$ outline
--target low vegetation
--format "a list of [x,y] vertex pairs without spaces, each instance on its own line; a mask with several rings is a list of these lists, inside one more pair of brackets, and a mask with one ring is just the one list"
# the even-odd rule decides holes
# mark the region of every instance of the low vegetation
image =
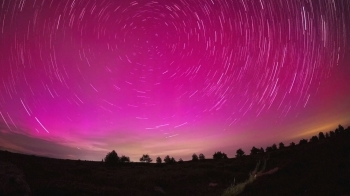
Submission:
[[213,159],[206,159],[203,153],[193,155],[191,161],[177,160],[167,154],[163,159],[157,156],[153,164],[151,156],[147,154],[141,155],[140,161],[148,164],[130,162],[130,158],[122,154],[120,158],[115,150],[109,152],[102,161],[64,160],[12,153],[5,151],[0,151],[0,162],[6,162],[15,166],[22,172],[23,176],[30,188],[32,195],[195,195],[243,195],[247,196],[254,195],[350,195],[350,181],[348,177],[350,173],[348,166],[350,162],[350,129],[339,126],[336,130],[328,133],[320,133],[316,136],[311,137],[310,140],[302,139],[297,144],[293,142],[288,146],[281,143],[274,144],[264,149],[253,146],[248,156],[242,149],[237,149],[235,158],[230,158],[224,153],[220,151],[213,153]]

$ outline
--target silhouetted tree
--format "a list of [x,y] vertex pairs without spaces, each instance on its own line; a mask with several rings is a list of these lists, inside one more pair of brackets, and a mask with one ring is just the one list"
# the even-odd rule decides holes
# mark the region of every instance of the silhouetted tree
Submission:
[[192,156],[192,161],[198,161],[199,160],[198,156],[194,153]]
[[344,128],[342,125],[338,125],[338,129],[337,127],[334,132],[335,134],[335,136],[339,136],[339,135],[343,134],[345,129]]
[[120,158],[120,162],[125,163],[129,163],[130,162],[130,158],[126,156],[122,155]]
[[168,154],[164,159],[165,164],[166,163],[170,163],[171,161],[170,157],[169,156]]
[[259,153],[264,153],[265,152],[263,148],[261,146]]
[[293,142],[291,142],[290,145],[290,147],[295,147],[295,143]]
[[182,158],[180,158],[178,162],[181,163],[183,162]]
[[156,163],[160,164],[161,162],[162,164],[162,159],[158,156],[156,159]]
[[330,136],[328,132],[326,132],[325,137],[326,139],[330,138]]
[[198,160],[205,160],[205,158],[204,154],[200,153],[202,154],[199,154],[198,158],[200,159]]
[[340,131],[337,127],[334,132],[335,134],[335,136],[339,136],[340,135]]
[[285,148],[285,147],[284,143],[280,142],[282,143],[279,143],[279,149],[281,149]]
[[349,126],[344,130],[345,134],[349,135],[350,133],[350,126]]
[[144,154],[140,159],[140,163],[141,162],[151,163],[153,161],[149,156],[148,154]]
[[213,156],[213,159],[228,159],[227,155],[226,154],[221,152],[222,151],[217,151],[219,152],[215,152]]
[[342,134],[344,131],[345,130],[343,126],[342,125],[338,125],[338,129],[340,134]]
[[272,149],[273,151],[277,150],[277,145],[275,144],[272,145]]
[[334,131],[330,131],[329,133],[331,138],[335,136],[335,132]]
[[317,136],[312,136],[310,140],[310,142],[318,142],[318,140],[319,140]]
[[245,153],[242,149],[238,149],[236,152],[236,157],[243,157]]
[[259,153],[259,149],[254,146],[253,146],[251,150],[250,156],[251,155],[258,154]]
[[307,144],[308,140],[306,139],[302,139],[299,141],[299,145],[302,145]]
[[273,150],[273,148],[268,146],[268,148],[267,146],[265,151],[268,152],[272,152]]
[[222,159],[222,152],[220,151],[216,152],[215,152],[213,156],[213,159]]
[[324,140],[325,138],[325,136],[323,132],[319,132],[318,136],[319,140]]
[[116,150],[114,150],[110,152],[106,155],[105,159],[105,163],[109,165],[111,165],[115,164],[119,162],[119,158],[116,152],[114,151]]
[[170,163],[176,163],[176,161],[173,156],[170,160]]

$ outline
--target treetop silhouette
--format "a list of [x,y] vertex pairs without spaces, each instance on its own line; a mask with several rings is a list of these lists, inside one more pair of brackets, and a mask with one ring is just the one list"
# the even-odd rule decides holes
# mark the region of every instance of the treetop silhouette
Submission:
[[198,161],[199,160],[198,156],[194,153],[192,156],[192,161]]
[[251,155],[258,154],[260,150],[254,146],[253,146],[251,150],[251,154],[250,152]]
[[228,158],[226,154],[221,152],[222,151],[217,151],[219,152],[215,152],[213,156],[213,159],[227,159]]
[[140,162],[151,163],[153,161],[149,156],[148,154],[145,154],[140,158]]
[[165,159],[164,157],[164,162],[167,163],[175,163],[176,162],[174,158],[175,157],[171,157],[171,159],[169,155],[166,155]]
[[204,154],[200,153],[202,154],[199,154],[198,158],[200,159],[198,160],[205,160],[205,158]]
[[156,159],[156,163],[160,164],[161,162],[162,164],[162,159],[158,156]]
[[119,158],[115,150],[113,150],[107,154],[104,160],[105,163],[109,165],[111,165],[115,164],[119,162]]
[[237,158],[242,157],[246,154],[245,153],[241,148],[236,151],[236,156]]

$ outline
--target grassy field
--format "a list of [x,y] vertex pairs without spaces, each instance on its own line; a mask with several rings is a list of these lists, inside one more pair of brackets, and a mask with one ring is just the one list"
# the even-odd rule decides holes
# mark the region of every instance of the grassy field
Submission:
[[[55,159],[12,153],[5,151],[0,151],[0,162],[5,162],[13,164],[22,171],[33,195],[165,195],[222,195],[234,187],[238,188],[243,185],[241,195],[350,195],[350,136],[346,136],[331,138],[317,142],[300,145],[258,155],[222,160],[207,160],[195,162],[190,161],[181,163],[165,164],[130,163],[111,166],[107,166],[101,162]],[[266,168],[255,176],[254,171],[259,161],[266,161]],[[274,169],[275,173],[260,175],[258,174]],[[232,192],[224,195],[235,195]],[[232,186],[235,181],[236,185]]]

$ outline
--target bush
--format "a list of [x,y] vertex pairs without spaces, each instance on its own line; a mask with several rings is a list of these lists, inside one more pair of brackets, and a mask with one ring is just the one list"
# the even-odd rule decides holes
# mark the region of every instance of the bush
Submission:
[[130,162],[130,158],[126,156],[122,155],[120,159],[120,162],[125,163],[129,163]]
[[236,152],[236,157],[243,157],[245,153],[242,149],[238,149]]
[[318,135],[319,140],[321,140],[326,139],[326,138],[323,132],[319,132],[319,137]]
[[259,153],[264,153],[265,152],[263,148],[261,146]]
[[148,154],[144,154],[140,159],[140,163],[141,162],[151,163],[153,161],[149,156]]
[[164,159],[165,164],[166,163],[170,163],[171,161],[170,157],[169,156],[168,154]]
[[258,154],[259,153],[259,149],[254,146],[253,146],[251,150],[250,156],[251,155]]
[[204,154],[200,153],[202,154],[199,154],[199,158],[198,156],[199,160],[205,160],[205,158]]
[[302,145],[307,144],[308,140],[304,139],[302,139],[299,141],[299,145]]
[[272,145],[272,150],[275,151],[277,150],[277,145],[275,144]]
[[266,147],[266,150],[264,151],[268,152],[272,152],[273,150],[273,148],[271,147]]
[[280,142],[282,143],[279,143],[279,149],[281,149],[285,148],[285,147],[284,143]]
[[325,134],[325,138],[327,139],[331,137],[330,136],[328,132]]
[[226,154],[221,152],[222,151],[217,151],[219,152],[215,152],[213,156],[213,159],[227,159],[228,158]]
[[161,162],[162,164],[162,159],[159,157],[156,158],[156,163],[160,164]]
[[116,152],[115,151],[114,149],[113,151],[109,152],[106,156],[104,160],[106,164],[111,165],[117,164],[119,162],[119,158]]
[[312,136],[312,139],[311,137],[310,142],[318,142],[318,140],[319,140],[317,136]]
[[194,153],[192,156],[192,161],[198,161],[199,160],[198,156]]

